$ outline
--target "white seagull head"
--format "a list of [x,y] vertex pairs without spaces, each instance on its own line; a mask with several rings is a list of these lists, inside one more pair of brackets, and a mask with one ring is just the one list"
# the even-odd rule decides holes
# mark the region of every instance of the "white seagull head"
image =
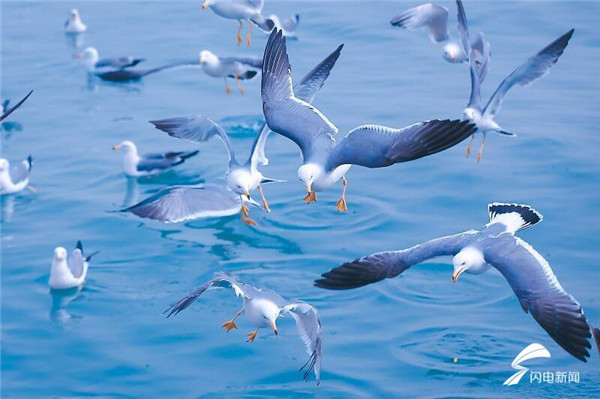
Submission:
[[459,44],[454,42],[449,42],[444,45],[443,50],[443,58],[448,61],[453,63],[455,62],[459,62],[460,54],[462,53],[462,49],[461,49]]
[[298,177],[304,184],[308,192],[311,193],[312,191],[312,185],[315,180],[322,175],[323,169],[319,165],[312,163],[302,164],[298,170]]
[[281,309],[274,303],[270,301],[260,301],[260,307],[266,322],[276,335],[278,336],[278,332],[277,328],[276,321],[280,314]]
[[80,20],[80,16],[78,10],[76,9],[72,9],[70,13],[71,13],[71,20],[75,21]]
[[479,273],[486,270],[486,263],[482,253],[478,249],[467,247],[461,250],[453,259],[452,261],[454,269],[451,282],[456,283],[460,275],[464,272]]
[[199,54],[199,61],[200,65],[210,64],[214,64],[218,62],[218,58],[215,54],[210,51],[206,50],[202,50]]
[[208,1],[204,1],[201,6],[202,9],[205,9],[209,7],[215,3],[215,1],[206,0]]
[[10,165],[8,160],[4,159],[5,158],[0,158],[0,172],[3,172],[8,171]]
[[113,150],[120,150],[122,149],[126,154],[132,152],[134,153],[138,151],[137,150],[135,145],[132,141],[126,140],[120,143],[120,144],[113,146]]
[[54,251],[54,259],[59,262],[63,261],[65,260],[67,256],[67,252],[65,248],[61,247],[57,247]]
[[252,184],[253,179],[251,173],[247,170],[242,168],[238,168],[230,171],[227,176],[227,182],[228,186],[232,191],[241,196],[245,196],[250,200],[250,191],[253,189]]
[[86,67],[90,70],[94,69],[96,64],[99,59],[99,53],[97,49],[93,47],[87,47],[83,52],[77,53],[72,56],[82,60]]

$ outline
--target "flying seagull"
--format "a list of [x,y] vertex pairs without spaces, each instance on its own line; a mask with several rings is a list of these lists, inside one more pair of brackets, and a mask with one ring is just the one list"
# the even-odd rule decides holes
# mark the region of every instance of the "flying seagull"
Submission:
[[97,72],[102,72],[103,69],[108,70],[118,70],[133,67],[144,61],[142,58],[134,58],[130,56],[125,56],[110,58],[106,58],[100,59],[98,50],[93,47],[88,47],[82,52],[74,54],[74,58],[82,59],[85,66],[88,71]]
[[[268,161],[265,155],[265,144],[270,131],[264,123],[254,142],[250,156],[245,164],[240,164],[236,158],[228,138],[221,126],[204,116],[191,116],[166,119],[152,122],[156,127],[174,137],[198,143],[204,142],[215,136],[219,136],[224,142],[229,154],[229,171],[227,175],[227,187],[217,185],[179,186],[167,188],[138,204],[124,210],[129,211],[141,217],[145,217],[165,222],[179,222],[204,217],[228,216],[239,212],[242,222],[253,226],[256,222],[248,217],[249,211],[247,204],[256,204],[249,196],[252,191],[259,188],[265,210],[270,211],[268,203],[262,191],[262,183],[275,182],[275,179],[266,179],[258,170],[258,164],[266,165]],[[309,103],[312,102],[317,92],[323,85],[340,55],[343,45],[340,45],[305,76],[295,87],[298,97]]]
[[113,146],[113,150],[123,150],[124,154],[123,161],[123,166],[125,174],[131,177],[147,176],[167,171],[178,165],[184,163],[187,159],[197,155],[199,151],[177,152],[154,153],[139,155],[135,144],[132,141],[126,140],[117,145]]
[[[471,58],[470,63],[471,92],[468,104],[463,113],[463,118],[476,124],[477,130],[482,132],[483,138],[477,156],[477,162],[481,160],[487,132],[492,132],[506,136],[515,136],[515,134],[505,131],[493,120],[500,110],[504,97],[514,85],[525,86],[530,84],[549,73],[550,69],[558,60],[563,53],[575,29],[571,29],[537,53],[516,69],[502,81],[484,108],[481,101],[480,86],[481,82],[478,76],[478,67],[475,59]],[[461,33],[463,41],[468,40],[468,30],[465,19],[465,28]],[[467,149],[467,156],[470,156],[470,148],[473,136]]]
[[228,85],[227,78],[233,78],[240,93],[244,93],[244,90],[239,81],[253,78],[262,67],[262,59],[258,57],[220,57],[208,50],[202,50],[199,56],[199,62],[204,72],[211,77],[223,78],[225,82],[225,90],[228,95],[232,92]]
[[209,8],[216,14],[224,18],[238,20],[239,24],[239,28],[237,32],[237,43],[239,46],[242,42],[241,32],[243,27],[243,20],[248,21],[249,26],[246,36],[246,42],[247,46],[251,46],[251,31],[254,23],[266,32],[271,31],[274,27],[273,21],[264,17],[261,13],[264,4],[264,0],[207,0],[202,5],[202,9]]
[[9,161],[3,158],[0,158],[0,195],[17,193],[27,188],[32,191],[36,191],[29,185],[29,177],[32,167],[32,157],[28,155],[28,158],[11,167]]
[[57,247],[54,251],[54,256],[52,262],[49,281],[50,288],[59,290],[70,289],[77,287],[81,289],[86,278],[88,269],[88,263],[94,255],[100,251],[97,251],[88,256],[84,255],[83,247],[81,241],[78,241],[76,247],[72,252],[71,256],[67,258],[67,252],[65,248],[61,247]]
[[378,125],[362,125],[352,130],[340,141],[336,142],[337,127],[319,110],[297,96],[293,88],[285,38],[280,30],[273,30],[266,46],[263,65],[261,89],[264,116],[270,129],[296,143],[302,152],[303,164],[298,170],[298,177],[304,184],[308,193],[303,199],[308,203],[316,201],[316,192],[321,191],[342,179],[343,185],[342,196],[336,204],[338,211],[347,211],[345,195],[347,183],[345,175],[353,164],[371,168],[385,167],[396,163],[410,161],[445,150],[463,140],[475,131],[475,126],[467,121],[435,120],[417,123],[401,129],[395,129]]
[[[390,25],[408,30],[427,29],[430,39],[434,43],[445,43],[443,49],[443,58],[447,61],[453,63],[460,63],[469,62],[468,54],[470,50],[470,44],[455,40],[450,39],[448,24],[448,8],[436,5],[432,3],[426,3],[407,10],[393,17]],[[489,44],[482,33],[480,31],[471,45],[478,48],[489,48]]]
[[565,350],[578,359],[585,362],[589,354],[587,349],[591,348],[589,340],[591,336],[589,325],[579,303],[563,289],[547,261],[530,244],[515,236],[516,232],[539,223],[542,219],[542,215],[528,205],[493,203],[487,206],[490,220],[481,231],[471,230],[465,232],[428,241],[405,250],[377,253],[346,263],[323,274],[321,279],[314,283],[318,287],[336,290],[355,288],[398,276],[412,266],[439,256],[453,256],[452,262],[454,269],[451,280],[455,283],[462,273],[481,274],[492,268],[497,269],[507,281],[515,293],[524,311],[530,313],[545,331]]
[[7,100],[3,103],[3,107],[2,113],[0,116],[0,122],[4,121],[7,117],[24,103],[29,97],[33,92],[33,90],[31,90],[25,97],[12,107],[8,109],[9,101]]
[[80,17],[79,13],[77,9],[71,9],[69,18],[65,21],[64,28],[65,33],[72,34],[77,34],[86,32],[87,27],[82,21]]
[[236,318],[245,313],[247,320],[257,328],[248,334],[247,342],[253,342],[261,328],[270,328],[278,336],[278,332],[276,322],[278,318],[288,314],[295,320],[299,335],[306,347],[309,359],[300,370],[306,369],[304,373],[304,380],[308,381],[313,371],[318,386],[320,382],[321,365],[322,353],[322,331],[319,313],[313,306],[301,301],[288,301],[276,293],[241,282],[233,274],[218,272],[208,281],[195,289],[166,311],[168,317],[175,315],[188,307],[206,291],[210,289],[223,288],[232,288],[237,298],[242,296],[243,306],[232,319],[222,324],[223,328],[228,332],[233,329],[237,329]]

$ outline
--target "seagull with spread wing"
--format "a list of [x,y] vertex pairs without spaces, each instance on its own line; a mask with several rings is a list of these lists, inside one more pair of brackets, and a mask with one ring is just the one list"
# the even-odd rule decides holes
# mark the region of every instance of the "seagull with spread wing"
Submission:
[[[250,198],[250,193],[258,188],[260,192],[265,210],[271,211],[262,191],[261,184],[278,180],[265,178],[258,169],[258,165],[265,165],[269,163],[265,155],[265,146],[270,131],[265,122],[253,143],[249,158],[244,165],[237,161],[227,135],[220,125],[203,116],[191,116],[152,121],[156,128],[165,132],[174,137],[197,143],[202,143],[217,135],[224,141],[229,156],[229,170],[227,174],[227,186],[212,184],[205,184],[193,186],[177,186],[165,188],[153,196],[122,211],[130,211],[138,216],[169,223],[186,221],[206,217],[218,217],[229,216],[239,212],[241,220],[248,225],[256,225],[255,221],[249,218],[249,208],[246,204],[259,205]],[[340,55],[343,45],[342,44],[312,69],[295,87],[296,95],[308,103],[312,102],[319,90],[323,85]]]
[[99,53],[97,49],[93,47],[87,47],[84,51],[74,54],[73,57],[76,58],[81,59],[88,71],[93,72],[99,72],[111,70],[118,70],[133,67],[144,61],[142,58],[135,58],[131,56],[126,56],[106,58],[100,59]]
[[[575,30],[571,29],[530,58],[502,81],[485,106],[482,104],[480,91],[481,79],[479,78],[480,68],[475,57],[471,56],[470,63],[471,91],[468,105],[463,112],[463,118],[476,124],[477,130],[481,132],[483,137],[477,156],[477,163],[481,160],[487,132],[491,132],[506,136],[515,136],[515,134],[505,131],[493,120],[500,110],[504,98],[510,89],[516,85],[525,86],[530,84],[547,74],[563,53]],[[462,21],[459,7],[459,31],[462,43],[468,43],[469,39],[468,27],[463,13]],[[470,156],[470,147],[473,140],[473,136],[467,149],[467,156]]]
[[247,342],[253,342],[261,328],[270,328],[278,336],[277,322],[278,318],[288,314],[294,319],[300,336],[306,347],[309,359],[300,370],[305,369],[304,380],[308,381],[313,371],[318,386],[320,382],[322,349],[322,330],[320,317],[316,308],[302,301],[288,301],[275,292],[255,287],[249,284],[240,282],[233,274],[218,272],[208,281],[195,289],[166,311],[168,317],[175,315],[188,307],[200,297],[206,290],[220,288],[231,288],[237,297],[242,297],[243,306],[232,319],[222,324],[223,328],[228,332],[233,329],[238,329],[235,321],[240,315],[245,314],[247,320],[257,328],[248,334]]
[[387,167],[393,164],[418,159],[448,149],[472,134],[475,130],[475,125],[467,121],[451,120],[433,120],[414,124],[401,129],[396,129],[378,125],[362,125],[352,130],[340,141],[336,142],[337,127],[319,110],[297,96],[292,84],[291,69],[288,58],[285,38],[280,30],[273,30],[266,46],[263,62],[261,89],[263,111],[267,124],[271,130],[291,140],[298,145],[302,153],[303,163],[298,170],[298,176],[305,186],[308,193],[303,199],[308,203],[316,201],[316,192],[321,191],[342,179],[343,185],[342,196],[336,204],[338,211],[347,211],[345,196],[347,182],[344,176],[353,164],[371,168]]
[[77,288],[81,289],[86,278],[88,270],[89,260],[100,251],[97,251],[89,255],[84,255],[83,247],[81,241],[78,241],[76,247],[72,252],[71,256],[67,258],[67,252],[65,248],[61,247],[57,247],[54,252],[54,256],[52,262],[49,281],[50,288],[59,290]]
[[488,207],[490,221],[481,231],[471,230],[465,232],[428,241],[404,250],[377,253],[346,263],[323,274],[314,284],[319,287],[336,290],[352,289],[400,275],[413,266],[439,256],[453,256],[452,262],[453,266],[452,282],[456,283],[462,273],[481,274],[492,268],[498,270],[507,281],[516,295],[523,310],[531,314],[544,330],[565,350],[578,359],[585,362],[589,354],[591,331],[596,335],[597,330],[591,330],[580,304],[568,293],[562,287],[547,261],[532,246],[515,235],[517,231],[533,226],[542,220],[542,215],[528,205],[492,203]]

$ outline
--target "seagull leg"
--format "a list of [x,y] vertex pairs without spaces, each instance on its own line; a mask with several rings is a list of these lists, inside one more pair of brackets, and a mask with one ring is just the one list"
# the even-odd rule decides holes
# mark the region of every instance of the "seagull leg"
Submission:
[[481,160],[481,159],[483,152],[484,147],[486,142],[486,138],[484,134],[484,136],[478,152],[477,158],[477,162],[478,164]]
[[475,136],[476,135],[472,134],[471,139],[469,142],[466,152],[466,156],[467,158],[470,157],[471,151],[471,146],[474,140]]
[[240,196],[240,199],[242,202],[240,213],[240,220],[247,225],[252,226],[258,226],[257,222],[252,219],[248,217],[249,213],[249,208],[245,205],[243,201]]
[[346,176],[342,177],[343,187],[342,195],[341,197],[336,204],[336,205],[338,212],[345,212],[347,211],[347,207],[346,203],[345,196],[347,185],[347,181],[345,177]]
[[317,196],[315,191],[311,191],[302,199],[308,204],[312,203],[317,201]]
[[247,334],[248,337],[246,342],[253,342],[255,339],[259,330],[258,327],[255,331],[251,331],[251,332]]
[[237,36],[236,38],[238,47],[242,42],[243,40],[242,41],[241,32],[243,27],[242,20],[239,20],[239,28],[237,32]]
[[242,306],[242,309],[236,313],[236,315],[229,321],[224,322],[221,326],[223,328],[228,332],[233,329],[237,329],[237,325],[235,323],[235,319],[241,315],[243,313],[244,309]]
[[234,77],[236,85],[238,89],[241,94],[244,94],[245,92],[244,88],[241,85],[241,83],[238,75],[236,74],[235,73]]
[[261,196],[264,209],[268,212],[270,212],[270,208],[268,203],[264,195],[261,185],[258,185],[258,189],[260,193]]
[[37,189],[34,189],[36,188],[30,185],[29,185],[25,187],[27,188],[26,189],[32,192],[33,193],[37,193]]
[[225,90],[227,94],[230,94],[231,92],[231,90],[228,85],[227,77],[224,77],[225,85]]
[[251,33],[253,26],[253,25],[250,21],[249,23],[249,27],[246,36],[246,43],[248,48],[251,44],[251,41],[250,36],[251,38]]

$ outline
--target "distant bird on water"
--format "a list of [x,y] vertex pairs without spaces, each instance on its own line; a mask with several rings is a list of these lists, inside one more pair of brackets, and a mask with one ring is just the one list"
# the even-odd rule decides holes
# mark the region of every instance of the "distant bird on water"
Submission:
[[17,193],[27,188],[31,191],[36,191],[33,187],[29,186],[29,178],[33,163],[31,155],[26,159],[11,167],[9,161],[3,158],[0,158],[0,195]]
[[316,308],[302,301],[288,301],[275,292],[253,286],[239,281],[233,274],[218,272],[208,281],[195,289],[166,311],[168,317],[175,315],[187,308],[193,303],[207,290],[219,288],[231,288],[237,297],[242,297],[243,306],[232,319],[222,324],[223,328],[228,332],[233,329],[238,329],[235,320],[244,313],[247,319],[256,329],[247,334],[247,342],[253,342],[261,328],[269,328],[278,336],[277,322],[278,318],[288,314],[295,320],[298,332],[306,348],[309,358],[300,370],[306,369],[304,373],[304,380],[308,381],[313,371],[318,385],[320,384],[322,349],[322,330],[320,317]]
[[79,13],[77,9],[73,9],[70,11],[70,15],[64,25],[64,29],[65,33],[73,34],[82,33],[86,32],[87,27],[82,21],[80,17]]
[[81,289],[87,276],[89,260],[100,251],[97,251],[89,255],[84,255],[83,247],[81,241],[78,241],[76,247],[72,252],[71,256],[67,258],[67,252],[65,248],[61,247],[57,247],[54,251],[54,256],[52,262],[49,281],[50,288],[60,290],[71,289],[77,287]]
[[598,340],[598,331],[590,327],[579,303],[568,293],[562,287],[547,261],[529,244],[514,235],[517,231],[533,226],[542,220],[541,214],[528,205],[493,203],[488,206],[489,221],[481,231],[471,230],[465,232],[428,241],[404,250],[377,253],[348,262],[325,273],[314,283],[318,287],[335,290],[352,289],[383,280],[396,277],[415,265],[439,256],[453,256],[452,262],[453,266],[452,282],[456,283],[462,273],[481,274],[493,267],[500,272],[514,291],[523,310],[531,314],[541,327],[565,350],[577,359],[585,362],[589,356],[590,340],[593,334]]
[[188,159],[198,154],[199,151],[179,152],[152,153],[139,155],[136,146],[132,141],[126,140],[114,146],[112,150],[123,150],[124,154],[123,161],[123,166],[125,174],[131,177],[147,176],[156,174],[170,170],[174,167],[183,163]]

